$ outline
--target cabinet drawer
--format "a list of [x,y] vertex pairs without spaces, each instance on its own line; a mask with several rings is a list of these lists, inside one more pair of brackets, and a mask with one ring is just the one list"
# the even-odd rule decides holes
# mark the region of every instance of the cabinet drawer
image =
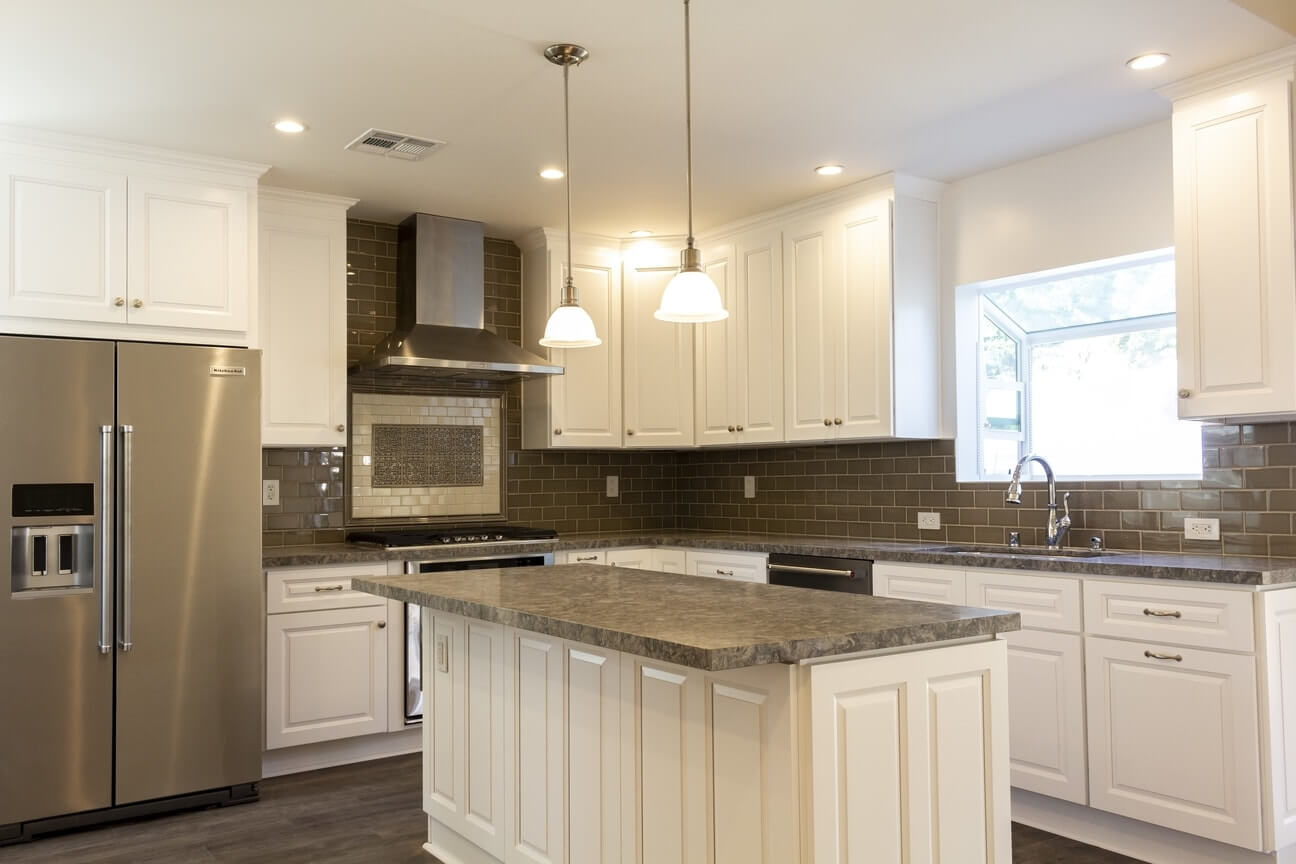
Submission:
[[687,551],[686,556],[687,574],[693,575],[753,582],[767,582],[767,559],[765,555],[727,552],[711,553]]
[[579,550],[560,553],[564,556],[561,563],[571,564],[580,563],[606,564],[606,550]]
[[687,574],[687,560],[685,550],[681,549],[657,547],[652,550],[653,569],[662,572],[682,574]]
[[634,548],[614,549],[605,550],[604,561],[608,566],[615,566],[636,569],[652,569],[652,549],[648,547],[632,547]]
[[1082,611],[1080,583],[1078,579],[1031,573],[970,570],[966,573],[966,605],[1020,612],[1022,626],[1079,633],[1082,628]]
[[964,571],[956,568],[946,568],[891,564],[875,564],[873,571],[874,595],[879,596],[945,604],[964,605],[966,601],[966,576]]
[[1120,582],[1091,580],[1084,585],[1086,632],[1091,634],[1223,650],[1250,652],[1254,650],[1254,630],[1251,594],[1247,592],[1171,585],[1132,584]]
[[386,563],[378,562],[371,565],[353,565],[319,568],[286,568],[267,571],[267,593],[266,610],[268,614],[354,607],[381,606],[386,604],[386,599],[350,589],[353,577],[381,577],[386,575]]

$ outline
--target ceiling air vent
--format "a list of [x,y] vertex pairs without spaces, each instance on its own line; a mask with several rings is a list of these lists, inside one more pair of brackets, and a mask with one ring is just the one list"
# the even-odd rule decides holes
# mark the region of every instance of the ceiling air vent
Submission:
[[413,161],[421,160],[434,151],[444,146],[445,142],[406,135],[371,128],[350,142],[345,149],[361,152],[372,153]]

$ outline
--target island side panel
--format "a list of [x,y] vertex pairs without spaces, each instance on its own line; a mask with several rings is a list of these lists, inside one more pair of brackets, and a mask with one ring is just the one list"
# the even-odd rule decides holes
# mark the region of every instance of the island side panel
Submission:
[[998,640],[883,656],[803,666],[801,691],[807,720],[809,790],[807,840],[813,864],[849,864],[856,861],[876,862],[929,861],[1004,864],[1011,862],[1006,642]]

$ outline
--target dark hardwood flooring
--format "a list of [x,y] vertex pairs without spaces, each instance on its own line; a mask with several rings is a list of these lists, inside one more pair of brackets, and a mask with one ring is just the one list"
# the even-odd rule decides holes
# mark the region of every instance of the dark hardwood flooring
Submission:
[[[418,754],[267,780],[262,785],[260,802],[157,817],[42,838],[32,843],[0,848],[0,864],[189,864],[193,862],[236,862],[242,864],[303,864],[322,861],[331,864],[433,864],[434,860],[420,848],[426,833],[426,819],[420,808],[421,789]],[[1013,825],[1014,864],[1138,864],[1132,859],[1019,825]]]

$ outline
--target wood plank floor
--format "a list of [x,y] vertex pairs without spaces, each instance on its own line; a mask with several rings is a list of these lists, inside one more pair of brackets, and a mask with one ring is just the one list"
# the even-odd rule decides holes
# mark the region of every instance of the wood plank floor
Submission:
[[[305,864],[316,861],[331,864],[433,864],[434,860],[421,849],[427,822],[420,808],[419,756],[415,754],[264,781],[261,800],[252,804],[182,813],[42,838],[33,843],[0,848],[0,864],[188,864],[192,862],[234,862],[242,864]],[[1131,859],[1022,826],[1013,826],[1014,864],[1138,864]]]

